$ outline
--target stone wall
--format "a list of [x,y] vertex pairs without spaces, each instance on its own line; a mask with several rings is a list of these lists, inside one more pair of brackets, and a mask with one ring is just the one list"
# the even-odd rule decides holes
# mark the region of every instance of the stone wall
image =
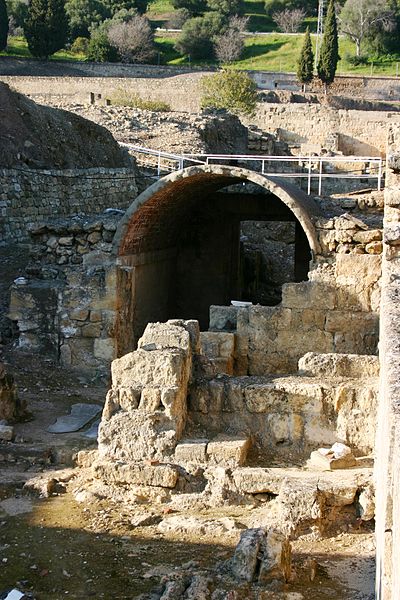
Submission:
[[381,266],[381,256],[348,254],[337,254],[335,264],[322,263],[309,273],[310,281],[299,283],[287,283],[282,286],[282,303],[273,307],[255,305],[247,308],[223,307],[210,307],[210,330],[215,331],[234,331],[236,340],[235,363],[234,373],[239,374],[262,375],[267,372],[288,373],[295,371],[298,360],[305,352],[371,354],[377,353]]
[[321,147],[331,147],[331,138],[334,133],[337,139],[336,150],[346,155],[375,156],[384,155],[386,149],[387,135],[387,127],[392,120],[400,120],[400,116],[395,113],[375,111],[341,110],[317,104],[274,104],[264,103],[259,105],[257,112],[251,121],[261,129],[276,135],[279,139],[288,143],[293,147],[298,147],[299,153],[320,152]]
[[134,170],[128,168],[110,169],[103,168],[58,170],[42,170],[22,168],[0,169],[0,245],[10,241],[27,241],[29,228],[37,226],[41,221],[57,216],[71,217],[78,214],[97,214],[108,208],[127,208],[137,194],[137,189]]
[[385,193],[384,245],[382,272],[382,298],[380,351],[381,371],[381,379],[378,415],[378,431],[376,441],[376,461],[375,474],[377,489],[377,515],[376,519],[377,559],[376,591],[378,600],[394,600],[400,597],[400,575],[398,567],[398,546],[400,542],[400,465],[399,456],[400,434],[399,389],[400,359],[399,341],[400,337],[400,307],[399,303],[400,287],[400,140],[400,127],[394,124],[389,131],[387,186]]

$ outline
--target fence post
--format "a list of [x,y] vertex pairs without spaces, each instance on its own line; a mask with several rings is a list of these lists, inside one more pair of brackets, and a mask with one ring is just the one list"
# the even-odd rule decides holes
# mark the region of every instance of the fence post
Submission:
[[321,196],[322,190],[322,159],[320,156],[319,161],[319,182],[318,191],[318,195]]
[[311,171],[312,169],[311,156],[309,156],[308,169],[308,195],[312,194],[311,193]]
[[157,172],[157,176],[160,177],[161,171],[161,154],[159,150],[158,152],[158,161]]
[[262,159],[262,166],[261,173],[264,174],[265,172],[265,161],[266,160]]
[[382,183],[382,158],[380,158],[379,161],[378,178],[378,191],[381,191]]

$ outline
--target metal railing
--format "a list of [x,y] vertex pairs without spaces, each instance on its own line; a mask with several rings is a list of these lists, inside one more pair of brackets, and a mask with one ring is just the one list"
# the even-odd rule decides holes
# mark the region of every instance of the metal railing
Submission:
[[[316,179],[318,183],[318,195],[322,194],[322,180],[327,179],[377,179],[377,190],[382,190],[384,174],[384,161],[381,157],[361,156],[283,156],[228,154],[176,154],[147,148],[127,143],[119,143],[136,156],[137,160],[144,166],[156,170],[157,178],[171,172],[177,171],[190,166],[218,164],[230,164],[230,166],[248,166],[249,169],[269,177],[307,179],[307,193],[310,194],[312,181]],[[282,170],[286,164],[290,167],[288,171]]]

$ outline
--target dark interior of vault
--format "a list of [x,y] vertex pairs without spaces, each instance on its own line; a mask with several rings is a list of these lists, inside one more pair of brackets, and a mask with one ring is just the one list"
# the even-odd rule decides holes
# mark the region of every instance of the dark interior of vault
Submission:
[[[120,267],[118,275],[118,294],[120,321],[118,336],[118,354],[134,349],[148,322],[164,321],[175,318],[197,319],[202,330],[208,329],[209,305],[229,305],[233,299],[250,301],[256,304],[274,305],[280,302],[282,284],[287,281],[307,280],[311,252],[306,235],[291,210],[277,196],[260,189],[247,193],[243,190],[193,192],[182,201],[153,215],[148,211],[146,217],[157,221],[147,227],[145,248],[138,242],[132,251],[120,257]],[[138,211],[136,222],[138,230],[143,224],[139,212],[149,210],[145,203]],[[249,232],[256,231],[256,239],[249,240]],[[135,239],[131,230],[131,240]]]

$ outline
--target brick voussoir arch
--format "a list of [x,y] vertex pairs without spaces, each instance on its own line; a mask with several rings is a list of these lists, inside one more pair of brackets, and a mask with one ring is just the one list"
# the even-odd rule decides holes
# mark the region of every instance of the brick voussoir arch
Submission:
[[318,254],[320,249],[318,238],[313,221],[322,213],[313,199],[295,186],[280,178],[270,178],[265,175],[243,168],[224,165],[205,165],[189,167],[167,175],[149,187],[134,200],[123,217],[116,232],[113,243],[113,253],[114,257],[132,254],[143,249],[146,237],[150,237],[150,231],[155,238],[154,227],[154,222],[164,218],[167,213],[170,219],[174,211],[184,207],[187,202],[191,192],[216,191],[224,187],[238,183],[251,182],[267,190],[278,198],[291,210],[303,229],[307,238],[313,255]]

